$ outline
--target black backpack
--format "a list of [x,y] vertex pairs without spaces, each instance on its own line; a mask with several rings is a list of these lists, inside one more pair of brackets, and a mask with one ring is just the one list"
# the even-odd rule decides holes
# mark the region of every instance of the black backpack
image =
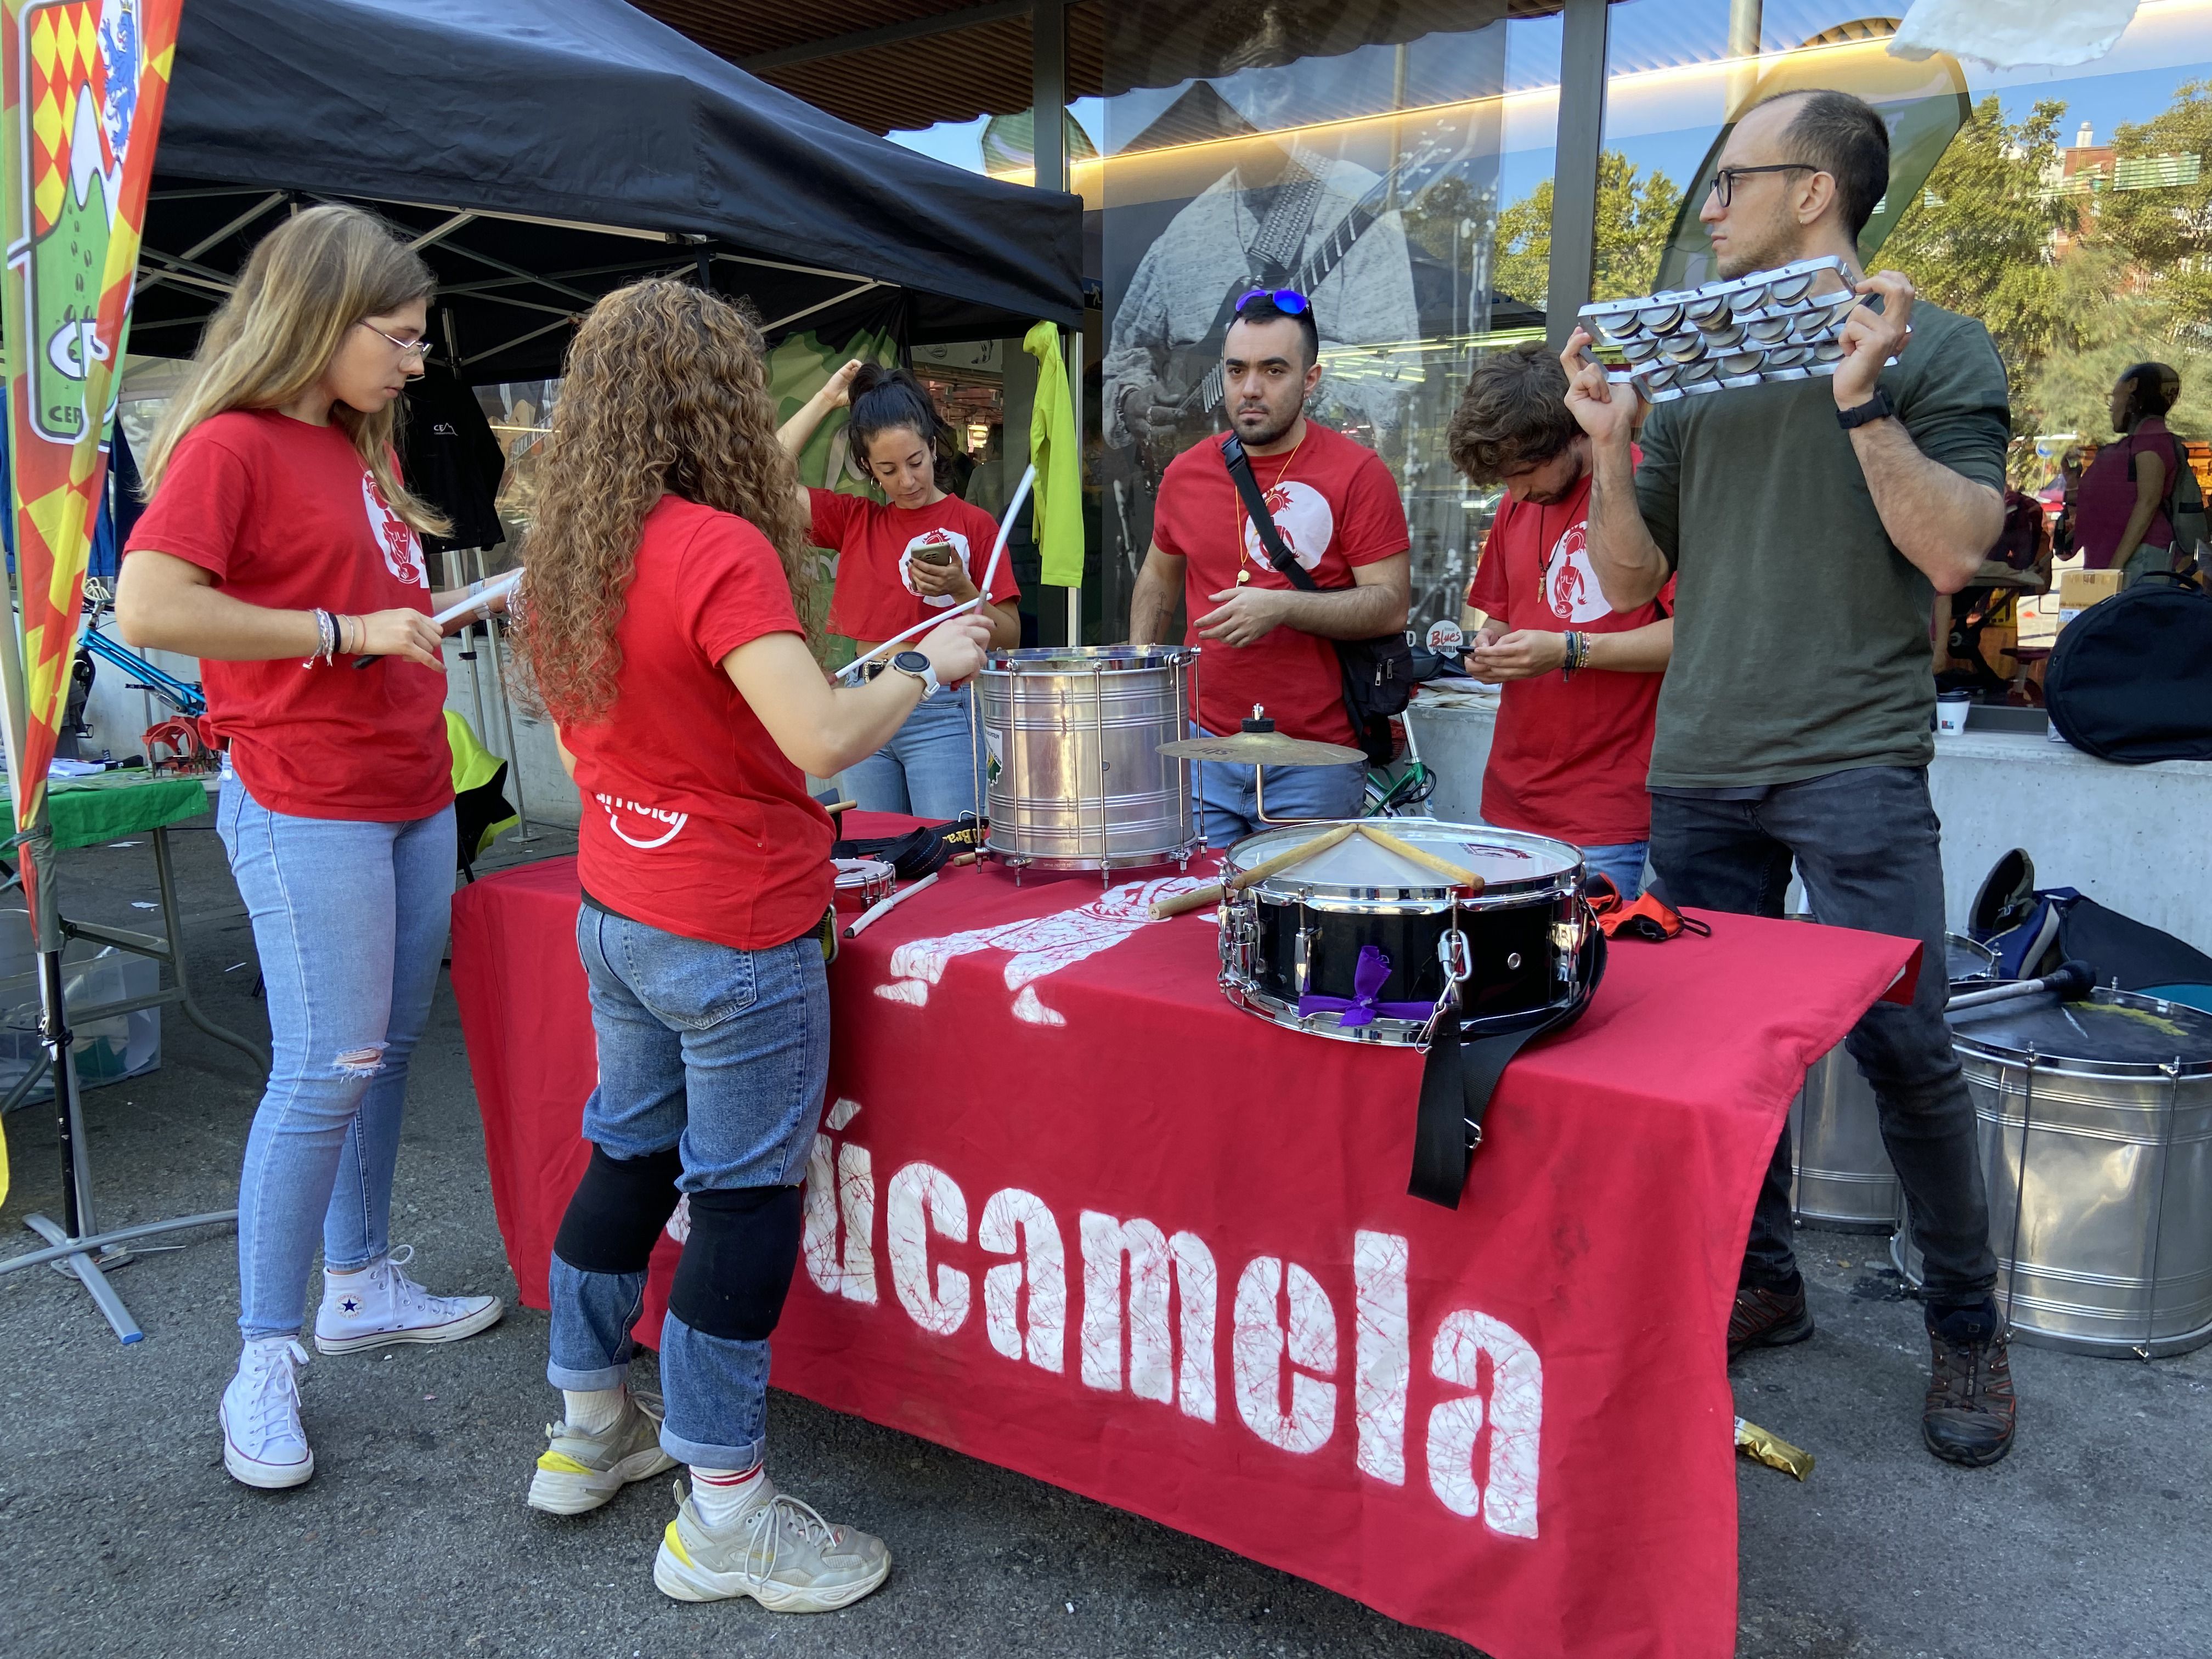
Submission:
[[2160,572],[2084,611],[2062,630],[2049,661],[2045,687],[2046,709],[2060,736],[2082,751],[2114,763],[2136,764],[2170,759],[2212,759],[2212,597]]

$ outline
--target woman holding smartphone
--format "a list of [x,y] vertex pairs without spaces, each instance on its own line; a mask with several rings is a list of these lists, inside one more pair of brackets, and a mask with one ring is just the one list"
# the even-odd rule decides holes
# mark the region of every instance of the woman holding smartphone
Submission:
[[[990,623],[971,614],[945,622],[871,684],[833,690],[810,651],[802,623],[813,558],[791,460],[777,442],[759,333],[726,301],[683,283],[649,280],[601,298],[577,331],[554,421],[526,556],[516,652],[582,794],[578,941],[588,981],[599,1070],[581,1122],[593,1152],[554,1242],[549,1380],[563,1391],[565,1416],[536,1467],[528,1503],[567,1516],[603,1506],[625,1486],[684,1462],[691,1479],[655,1558],[656,1585],[680,1601],[751,1597],[774,1611],[817,1612],[848,1605],[881,1584],[890,1568],[885,1547],[780,1493],[763,1471],[769,1349],[800,1246],[801,1182],[823,1100],[830,1031],[822,929],[832,897],[831,822],[805,782],[854,765],[890,740],[933,687],[956,688],[980,668]],[[649,1256],[682,1194],[690,1222],[659,1343],[665,1407],[626,1386]]]
[[[832,409],[851,407],[846,435],[851,453],[887,498],[884,503],[829,489],[799,489],[814,544],[840,555],[827,631],[848,637],[860,654],[938,612],[976,599],[999,527],[988,514],[938,488],[935,452],[944,424],[928,393],[908,371],[853,361],[845,363],[777,434],[794,460]],[[979,810],[968,690],[930,696],[886,744],[842,773],[842,788],[862,808],[947,821]],[[1019,588],[1003,556],[981,613],[991,626],[990,645],[1008,647],[1020,643]]]
[[325,1274],[314,1340],[323,1353],[465,1338],[500,1318],[497,1298],[434,1297],[401,1272],[412,1247],[389,1248],[389,1212],[410,1059],[426,1022],[447,932],[457,857],[439,633],[430,614],[461,596],[431,593],[418,534],[447,527],[400,480],[392,438],[404,384],[422,373],[431,272],[391,228],[354,208],[325,205],[299,214],[263,240],[202,337],[191,380],[169,406],[143,466],[152,501],[133,531],[118,583],[116,616],[127,642],[199,657],[213,725],[226,750],[216,824],[252,921],[267,993],[274,1063],[247,1139],[238,1208],[243,1354],[220,1405],[226,1468],[245,1485],[295,1486],[313,1474],[296,1383],[307,1279],[320,1231]]

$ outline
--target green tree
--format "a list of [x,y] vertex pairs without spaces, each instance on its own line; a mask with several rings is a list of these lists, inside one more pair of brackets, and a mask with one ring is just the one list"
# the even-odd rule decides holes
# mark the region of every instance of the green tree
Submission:
[[[1649,293],[1681,199],[1680,188],[1662,172],[1639,172],[1620,151],[1605,150],[1599,159],[1593,299],[1622,298]],[[1553,208],[1553,185],[1547,179],[1498,216],[1492,283],[1496,290],[1540,307],[1546,304]]]
[[[2170,171],[2175,182],[2110,191],[2098,198],[2097,234],[2124,252],[2133,270],[2133,285],[2150,307],[2160,331],[2197,349],[2212,349],[2212,80],[2181,85],[2168,109],[2148,123],[2124,125],[2118,129],[2114,145],[2123,178],[2130,162]],[[2187,178],[2193,161],[2196,178]]]
[[1945,151],[1917,201],[1905,213],[1881,252],[1881,263],[1905,271],[1923,295],[1937,304],[1977,319],[1989,329],[2006,367],[2018,418],[2022,392],[2053,349],[2079,343],[2053,252],[2056,235],[2074,225],[2080,199],[2052,190],[2048,181],[2057,166],[2057,133],[2066,106],[2060,101],[2039,101],[2025,122],[2008,124],[1995,94],[1980,102]]

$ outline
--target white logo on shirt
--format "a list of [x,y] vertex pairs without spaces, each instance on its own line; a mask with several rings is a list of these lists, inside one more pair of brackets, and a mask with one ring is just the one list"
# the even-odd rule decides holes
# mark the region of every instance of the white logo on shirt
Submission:
[[[634,848],[650,850],[666,845],[681,831],[688,821],[688,813],[661,809],[599,793],[594,797],[607,813],[610,830],[618,838]],[[657,836],[644,840],[625,832],[617,813],[625,812],[668,826]]]
[[425,561],[415,531],[384,501],[373,474],[364,470],[362,479],[362,495],[372,537],[376,540],[390,573],[403,582],[428,589],[429,585]]
[[[933,544],[947,544],[953,548],[962,571],[973,578],[970,544],[963,532],[949,528],[940,528],[923,532],[912,539],[900,555],[899,578],[908,592],[921,597],[921,591],[910,572],[914,554],[919,547]],[[947,608],[957,603],[951,595],[922,595],[924,605],[934,608]]]
[[[1289,481],[1267,490],[1264,499],[1283,542],[1307,572],[1316,568],[1334,542],[1334,512],[1325,496],[1304,482]],[[1246,518],[1242,525],[1246,560],[1262,568],[1273,568],[1255,526]]]
[[1563,532],[1545,562],[1542,586],[1544,600],[1553,616],[1564,623],[1577,623],[1593,622],[1614,614],[1603,594],[1587,552],[1585,523],[1577,521]]

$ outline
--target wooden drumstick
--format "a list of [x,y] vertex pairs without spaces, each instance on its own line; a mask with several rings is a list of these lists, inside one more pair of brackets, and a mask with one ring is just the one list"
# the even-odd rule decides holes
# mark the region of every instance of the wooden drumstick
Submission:
[[1345,823],[1234,876],[1225,884],[1217,883],[1155,902],[1150,908],[1154,919],[1164,919],[1218,902],[1227,890],[1240,891],[1322,853],[1346,840],[1360,826]]
[[1468,887],[1479,894],[1484,886],[1483,879],[1474,872],[1431,854],[1391,833],[1364,821],[1356,827],[1376,844],[1449,880],[1454,885]]
[[824,804],[824,809],[833,818],[857,805],[857,801],[851,799],[842,799]]

